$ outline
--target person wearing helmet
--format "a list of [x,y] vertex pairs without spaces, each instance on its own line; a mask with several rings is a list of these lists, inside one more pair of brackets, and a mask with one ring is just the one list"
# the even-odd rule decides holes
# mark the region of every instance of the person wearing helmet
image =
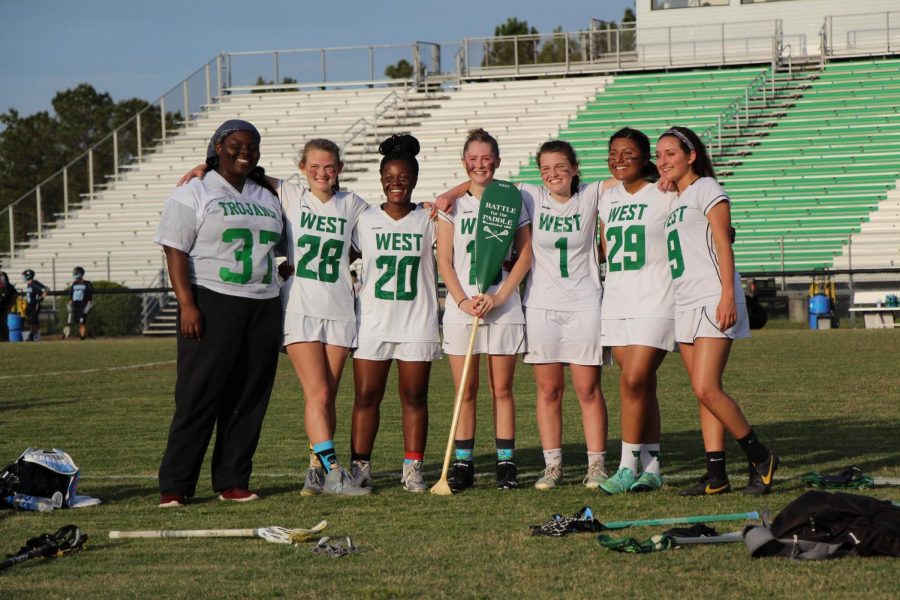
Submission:
[[0,342],[4,342],[9,341],[9,331],[7,322],[8,314],[15,305],[15,301],[17,296],[17,291],[5,272],[0,271]]
[[[87,328],[86,326],[88,313],[92,307],[93,291],[91,283],[84,278],[85,270],[79,266],[74,268],[73,273],[73,281],[69,289],[69,299],[68,306],[70,324],[73,319],[78,324],[79,332],[79,336],[81,340],[86,339]],[[68,335],[68,330],[69,326],[67,324],[66,329],[66,338]]]
[[21,273],[25,283],[24,292],[24,296],[26,304],[25,321],[30,327],[30,334],[29,341],[38,341],[40,333],[39,328],[39,319],[41,303],[48,293],[49,289],[41,283],[35,279],[35,273],[32,269],[27,269]]

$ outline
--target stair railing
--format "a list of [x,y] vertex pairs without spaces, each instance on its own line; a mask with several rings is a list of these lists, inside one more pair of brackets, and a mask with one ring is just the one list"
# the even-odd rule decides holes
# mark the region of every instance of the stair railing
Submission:
[[766,90],[769,71],[761,71],[745,88],[742,95],[732,100],[717,117],[717,123],[709,127],[700,133],[701,138],[708,148],[712,148],[715,141],[716,154],[722,154],[722,134],[723,126],[733,118],[737,133],[740,133],[741,112],[744,113],[745,126],[749,124],[749,99],[761,90],[764,102],[768,102]]

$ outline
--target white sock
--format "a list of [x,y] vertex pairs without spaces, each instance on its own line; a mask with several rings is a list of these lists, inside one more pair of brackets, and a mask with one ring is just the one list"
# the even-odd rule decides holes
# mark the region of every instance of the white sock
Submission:
[[638,471],[639,458],[641,454],[641,444],[631,444],[623,441],[619,469],[624,468],[628,468],[636,474]]
[[661,475],[659,458],[660,448],[659,442],[654,444],[641,444],[640,449],[640,460],[644,472],[652,473],[657,475]]
[[605,470],[605,460],[607,453],[606,451],[598,452],[587,451],[588,463],[589,467],[593,467],[594,465],[599,463],[600,470]]
[[543,454],[546,466],[561,466],[562,460],[562,452],[561,448],[554,448],[556,449],[544,450]]

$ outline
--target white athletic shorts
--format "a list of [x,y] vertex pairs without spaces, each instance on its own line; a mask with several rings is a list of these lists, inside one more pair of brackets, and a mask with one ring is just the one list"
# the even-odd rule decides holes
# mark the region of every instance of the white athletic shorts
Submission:
[[357,346],[357,323],[331,320],[284,312],[283,341],[284,346],[300,342],[320,342],[324,344],[353,348]]
[[683,311],[675,311],[675,337],[677,342],[692,344],[696,338],[720,338],[741,339],[750,337],[749,320],[747,308],[745,303],[736,304],[737,312],[737,322],[731,327],[723,331],[716,324],[716,316],[717,303]]
[[602,319],[602,325],[601,342],[604,347],[620,347],[635,345],[657,348],[668,351],[672,351],[676,348],[675,335],[675,322],[673,318],[655,317],[649,316],[620,319]]
[[527,353],[523,362],[534,364],[563,363],[597,366],[604,364],[604,354],[601,342],[601,326],[600,309],[573,312],[548,310],[526,307],[526,321]]
[[359,337],[358,346],[354,352],[353,358],[377,361],[396,360],[415,362],[430,362],[441,358],[440,342],[387,342]]
[[[473,354],[513,355],[525,352],[525,324],[489,324],[482,323],[478,329]],[[443,342],[442,347],[445,355],[466,355],[468,348],[472,324],[445,323],[443,327]]]

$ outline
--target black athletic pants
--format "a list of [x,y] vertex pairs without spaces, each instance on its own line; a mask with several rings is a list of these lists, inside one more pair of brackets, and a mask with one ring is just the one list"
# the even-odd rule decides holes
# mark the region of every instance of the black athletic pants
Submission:
[[217,431],[212,460],[212,480],[214,492],[234,487],[248,487],[254,455],[274,381],[281,341],[281,304],[279,298],[256,300],[226,295],[193,286],[195,300],[204,320],[203,337],[198,341],[186,339],[179,332],[177,342],[178,352],[175,411],[170,428],[166,450],[159,471],[160,492],[194,495],[202,464],[214,427]]

